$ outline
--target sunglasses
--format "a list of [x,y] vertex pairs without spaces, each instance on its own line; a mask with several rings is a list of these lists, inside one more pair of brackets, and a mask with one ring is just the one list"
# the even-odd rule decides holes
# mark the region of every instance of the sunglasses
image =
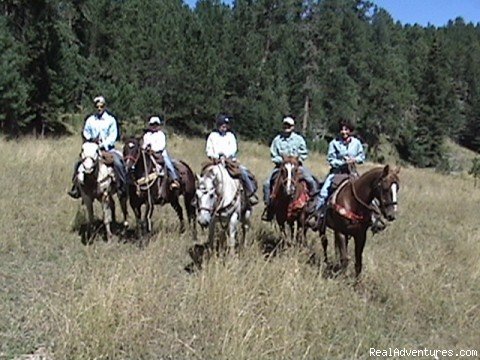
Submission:
[[97,105],[96,108],[100,110],[104,109],[105,107],[105,105]]

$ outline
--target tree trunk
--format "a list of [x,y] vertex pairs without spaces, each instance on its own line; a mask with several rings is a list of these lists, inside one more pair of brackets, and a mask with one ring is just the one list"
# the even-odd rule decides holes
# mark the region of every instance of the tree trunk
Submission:
[[304,105],[304,112],[302,124],[302,133],[305,137],[308,127],[309,107],[310,100],[308,95],[306,95]]

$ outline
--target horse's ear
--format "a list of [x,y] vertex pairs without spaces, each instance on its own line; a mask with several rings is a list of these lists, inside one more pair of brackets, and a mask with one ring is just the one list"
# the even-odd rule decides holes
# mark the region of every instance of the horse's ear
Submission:
[[386,165],[383,170],[383,172],[382,176],[384,177],[388,176],[389,172],[390,172],[390,168],[389,165]]
[[198,184],[201,180],[201,177],[197,174],[195,172],[196,181]]

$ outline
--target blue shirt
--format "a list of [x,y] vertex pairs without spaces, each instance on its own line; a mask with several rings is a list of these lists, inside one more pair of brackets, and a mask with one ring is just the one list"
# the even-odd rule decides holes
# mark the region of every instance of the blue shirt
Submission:
[[329,144],[327,158],[327,160],[332,168],[335,169],[339,168],[347,164],[346,157],[354,158],[356,163],[360,164],[365,161],[365,156],[364,152],[363,147],[359,139],[352,136],[347,142],[340,138],[332,140]]
[[272,161],[277,165],[281,164],[283,160],[283,156],[298,156],[301,161],[306,160],[308,156],[308,152],[304,138],[300,135],[293,132],[288,137],[284,134],[280,134],[276,136],[272,142],[270,149]]
[[107,150],[113,149],[115,145],[115,141],[117,137],[117,128],[116,119],[110,114],[105,110],[102,115],[94,114],[88,117],[85,123],[83,131],[83,135],[86,140],[93,140],[97,138],[99,139],[100,143],[99,145]]

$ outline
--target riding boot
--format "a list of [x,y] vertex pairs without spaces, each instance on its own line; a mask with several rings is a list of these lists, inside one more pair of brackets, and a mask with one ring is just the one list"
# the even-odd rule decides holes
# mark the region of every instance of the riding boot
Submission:
[[79,187],[77,183],[78,182],[73,182],[71,190],[68,191],[68,195],[75,199],[77,199],[81,197],[81,195]]
[[264,221],[269,222],[273,220],[274,214],[274,209],[272,204],[270,203],[268,204],[267,204],[263,213],[262,216],[261,220]]
[[173,190],[179,189],[180,188],[180,184],[178,180],[173,180],[170,185],[170,189]]
[[255,194],[257,193],[253,193],[249,195],[248,199],[250,206],[254,206],[258,204],[259,200],[257,195]]

